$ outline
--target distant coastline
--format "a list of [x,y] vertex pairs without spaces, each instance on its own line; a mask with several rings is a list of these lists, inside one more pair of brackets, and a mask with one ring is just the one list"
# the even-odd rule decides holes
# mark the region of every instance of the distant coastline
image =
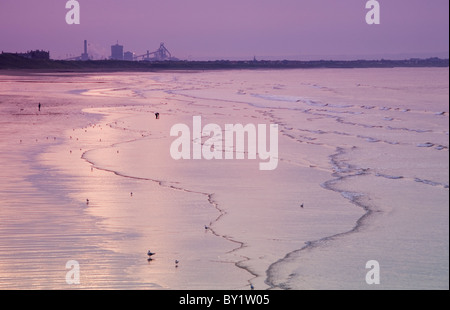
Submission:
[[433,58],[422,59],[416,58],[401,60],[388,60],[384,59],[378,60],[318,60],[313,61],[267,60],[259,60],[239,61],[227,60],[205,61],[157,61],[159,62],[137,61],[100,60],[78,61],[74,61],[43,59],[28,59],[12,53],[2,53],[0,56],[0,70],[23,70],[85,72],[108,71],[114,72],[117,71],[142,71],[181,70],[216,70],[239,69],[304,69],[327,68],[383,68],[406,67],[449,67],[449,59]]

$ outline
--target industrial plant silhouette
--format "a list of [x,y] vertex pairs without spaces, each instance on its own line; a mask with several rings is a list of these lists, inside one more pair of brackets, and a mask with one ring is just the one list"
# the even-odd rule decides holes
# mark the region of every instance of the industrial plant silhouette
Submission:
[[[151,52],[148,49],[146,53],[140,55],[136,55],[135,53],[128,51],[124,52],[124,46],[117,43],[111,46],[111,55],[108,59],[114,60],[137,61],[176,61],[180,59],[172,56],[170,52],[164,45],[164,43],[160,43],[160,47],[156,50]],[[88,52],[88,45],[87,40],[84,40],[84,52],[79,56],[68,58],[64,60],[86,61],[92,60]]]

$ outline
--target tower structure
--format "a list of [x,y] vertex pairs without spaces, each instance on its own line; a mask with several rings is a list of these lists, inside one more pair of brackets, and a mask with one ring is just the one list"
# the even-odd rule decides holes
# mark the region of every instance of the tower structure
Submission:
[[84,53],[82,53],[81,58],[82,61],[86,61],[89,60],[89,56],[87,50],[87,40],[84,40]]
[[112,45],[111,48],[111,59],[114,60],[123,60],[124,55],[123,50],[123,46],[117,43],[116,45]]

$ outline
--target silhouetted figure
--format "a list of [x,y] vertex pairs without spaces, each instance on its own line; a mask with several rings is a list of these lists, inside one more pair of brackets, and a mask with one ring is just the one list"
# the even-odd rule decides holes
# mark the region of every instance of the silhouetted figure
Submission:
[[39,102],[38,106],[38,110],[41,111],[41,104]]
[[156,112],[158,113],[155,113],[156,119],[160,119],[159,118],[160,113]]
[[299,206],[302,208],[304,208],[304,204],[303,203]]

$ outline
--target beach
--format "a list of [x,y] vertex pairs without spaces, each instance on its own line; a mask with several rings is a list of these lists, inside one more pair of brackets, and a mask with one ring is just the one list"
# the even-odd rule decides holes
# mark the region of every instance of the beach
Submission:
[[[243,290],[290,289],[448,289],[449,277],[449,179],[448,154],[449,102],[448,68],[373,68],[369,69],[323,69],[245,70],[79,73],[0,73],[0,156],[3,166],[0,175],[0,289],[96,289]],[[174,159],[169,150],[176,137],[171,136],[171,128],[178,123],[193,129],[195,116],[201,116],[202,125],[215,124],[226,132],[226,124],[278,125],[277,166],[272,170],[259,170],[262,158],[251,159],[247,149],[240,160],[234,148],[234,159]],[[366,282],[366,262],[376,260],[380,266],[380,284],[370,285]],[[80,284],[68,284],[66,262],[76,260],[80,267]],[[208,138],[201,137],[191,143],[204,146]],[[157,253],[149,261],[147,250]]]

